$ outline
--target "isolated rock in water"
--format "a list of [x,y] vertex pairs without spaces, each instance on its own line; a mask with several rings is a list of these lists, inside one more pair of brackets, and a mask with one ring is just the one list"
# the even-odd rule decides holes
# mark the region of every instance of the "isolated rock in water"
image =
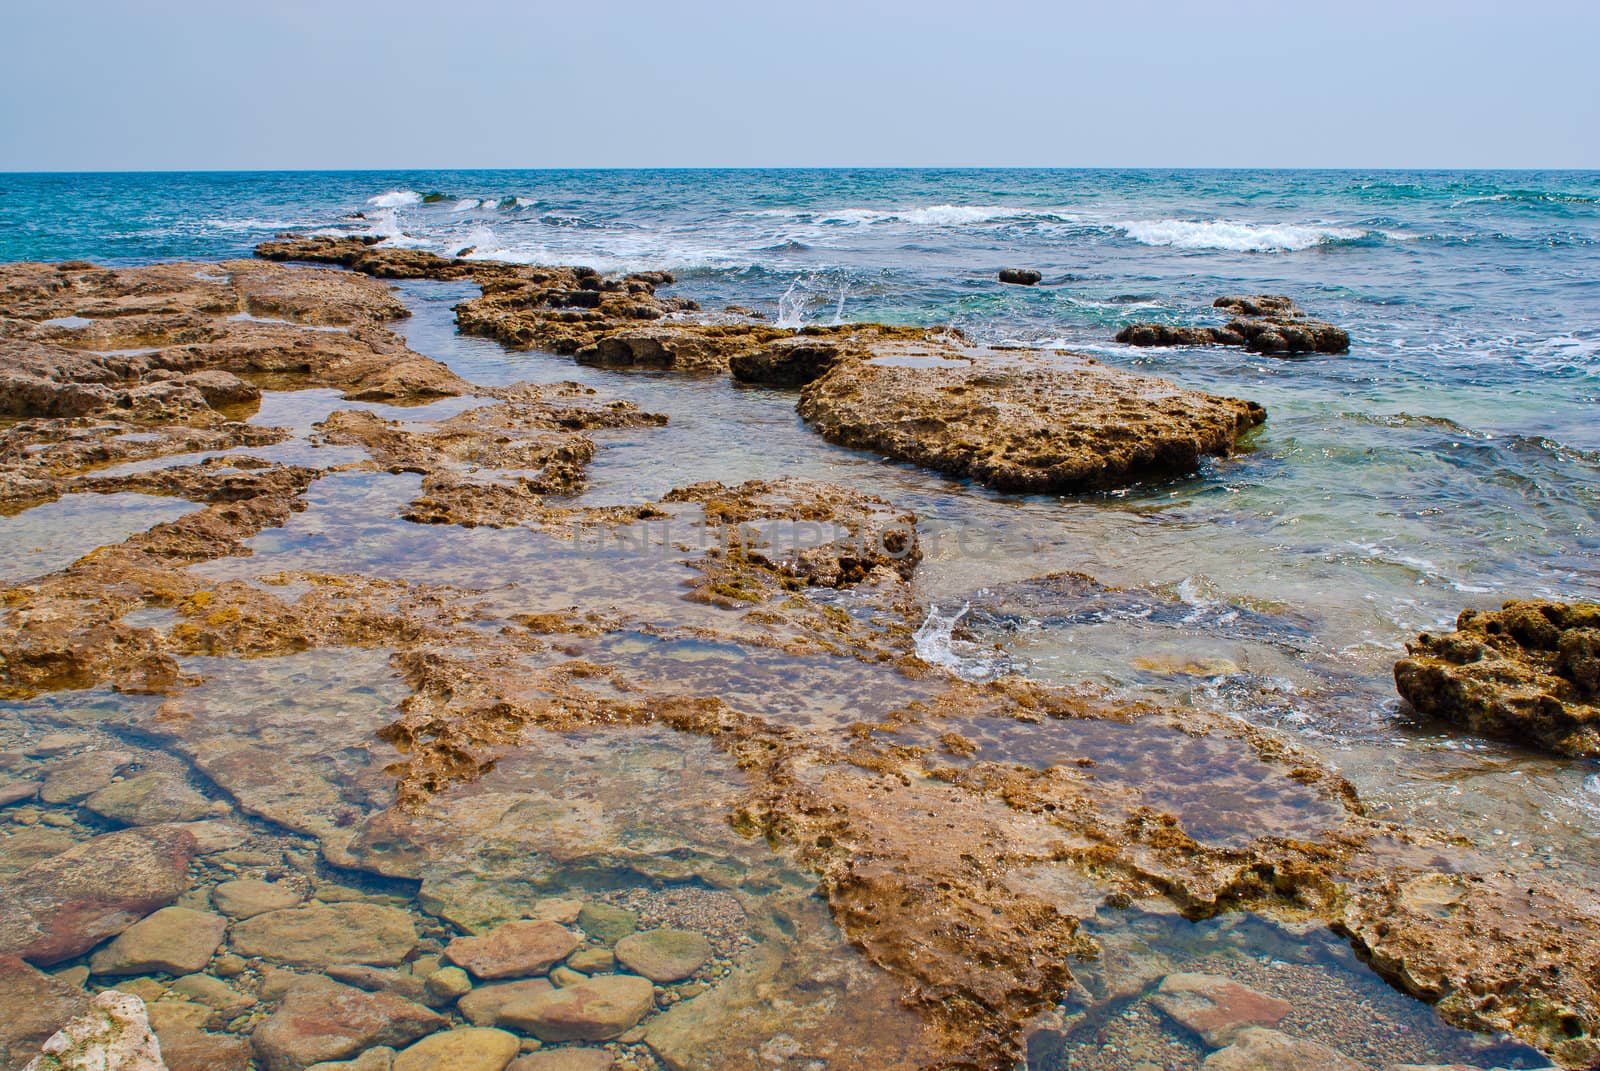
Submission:
[[38,970],[14,956],[0,956],[0,1067],[19,1067],[36,1054],[44,1041],[64,1024],[85,1010],[89,997],[81,988]]
[[285,886],[254,879],[240,879],[222,883],[213,888],[211,893],[213,905],[223,914],[236,919],[245,919],[271,911],[294,907],[302,901],[301,896]]
[[463,1027],[430,1035],[398,1053],[393,1062],[393,1071],[502,1071],[518,1054],[520,1045],[518,1037],[506,1031],[476,1027]]
[[878,341],[871,346],[868,357],[842,360],[802,390],[798,411],[829,441],[907,461],[1002,490],[1063,493],[1105,489],[1194,472],[1204,456],[1230,453],[1240,435],[1265,420],[1265,411],[1254,403],[1184,390],[1166,381],[1111,369],[1087,357],[1064,353],[1042,354],[969,348],[950,342]]
[[166,773],[152,772],[109,785],[90,796],[83,806],[104,818],[128,825],[149,825],[197,820],[213,813],[213,803],[178,777]]
[[507,1005],[501,1010],[499,1018],[502,1025],[531,1034],[546,1042],[610,1040],[631,1029],[653,1006],[654,988],[647,979],[629,975],[611,975],[594,978],[579,984],[534,995]]
[[163,972],[179,976],[200,971],[207,965],[221,943],[227,923],[220,915],[175,906],[161,909],[131,926],[91,958],[92,973],[103,975],[145,974]]
[[1041,272],[1030,269],[1006,268],[999,271],[998,280],[1003,283],[1018,285],[1031,286],[1040,282],[1042,278]]
[[1213,308],[1234,313],[1235,317],[1223,326],[1177,326],[1155,323],[1136,323],[1123,328],[1115,337],[1116,341],[1142,347],[1210,345],[1243,346],[1247,351],[1274,354],[1317,353],[1336,354],[1349,352],[1349,338],[1346,331],[1326,322],[1308,317],[1291,299],[1277,295],[1256,295],[1248,297],[1222,297],[1213,302]]
[[86,1012],[66,1025],[43,1044],[41,1054],[28,1064],[24,1071],[167,1071],[156,1036],[150,1026],[143,1001],[134,995],[108,989],[92,999]]
[[1225,977],[1192,973],[1178,973],[1167,976],[1150,1000],[1154,1005],[1178,1023],[1197,1034],[1209,1047],[1218,1048],[1229,1045],[1240,1032],[1248,1027],[1274,1027],[1291,1013],[1293,1007],[1288,1003],[1266,995]]
[[1249,1028],[1242,1031],[1232,1044],[1211,1054],[1203,1064],[1204,1071],[1334,1071],[1362,1071],[1364,1065],[1330,1048],[1309,1040],[1293,1038],[1273,1030],[1258,1028]]
[[1424,633],[1408,646],[1409,657],[1397,661],[1394,672],[1398,691],[1415,709],[1479,733],[1535,746],[1562,755],[1585,758],[1600,755],[1600,604],[1511,601],[1497,611],[1464,611],[1457,619],[1455,632],[1437,636]]
[[188,886],[188,867],[195,851],[195,837],[179,826],[150,826],[101,835],[35,865],[0,884],[0,903],[7,907],[0,915],[0,955],[12,953],[43,966],[79,955],[176,899]]
[[518,921],[504,924],[484,935],[456,938],[445,948],[445,956],[477,977],[488,979],[510,978],[541,974],[572,952],[578,945],[578,937],[557,923],[542,921]]
[[429,1009],[386,993],[369,993],[312,975],[292,985],[278,1010],[253,1032],[252,1041],[257,1058],[268,1071],[300,1071],[314,1063],[347,1059],[376,1046],[400,1047],[445,1027],[446,1020]]
[[703,935],[691,931],[672,929],[657,929],[627,936],[616,943],[615,956],[625,968],[658,983],[676,982],[692,975],[709,959],[712,951],[710,943]]
[[418,941],[412,917],[398,908],[359,902],[326,905],[319,903],[264,913],[235,924],[229,939],[234,951],[244,956],[258,956],[281,963],[318,968],[344,963],[391,966],[399,964]]

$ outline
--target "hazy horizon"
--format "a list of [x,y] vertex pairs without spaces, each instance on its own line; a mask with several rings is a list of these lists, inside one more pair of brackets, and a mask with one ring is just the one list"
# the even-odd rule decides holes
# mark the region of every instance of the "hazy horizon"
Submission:
[[0,172],[655,169],[660,168],[991,168],[1455,170],[1590,170],[1600,167],[1600,93],[1588,53],[1600,33],[1600,10],[1572,3],[1349,4],[1327,11],[1284,10],[1259,2],[1194,7],[1170,2],[1127,3],[1112,11],[1022,6],[980,16],[949,0],[867,6],[824,0],[806,9],[755,10],[719,3],[673,8],[624,0],[578,15],[569,6],[472,0],[441,9],[411,0],[324,6],[301,0],[236,10],[177,0],[132,9],[98,0],[65,5],[26,0],[13,3],[0,85],[13,105],[0,112]]

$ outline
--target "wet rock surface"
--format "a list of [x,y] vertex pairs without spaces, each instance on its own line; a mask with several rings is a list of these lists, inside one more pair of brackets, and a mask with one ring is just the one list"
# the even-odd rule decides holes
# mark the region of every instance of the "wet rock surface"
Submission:
[[143,1000],[128,994],[109,989],[95,996],[84,1013],[68,1023],[44,1042],[41,1054],[27,1065],[26,1071],[97,1071],[114,1068],[118,1071],[167,1071],[156,1036],[150,1027]]
[[1220,297],[1212,307],[1234,316],[1223,326],[1178,326],[1160,323],[1135,323],[1124,328],[1114,337],[1117,342],[1143,347],[1224,345],[1243,347],[1246,351],[1276,355],[1292,355],[1305,353],[1340,354],[1349,351],[1349,336],[1344,330],[1326,322],[1309,317],[1289,298],[1278,295],[1256,295],[1244,297]]
[[1600,756],[1600,605],[1531,601],[1508,602],[1498,611],[1463,611],[1454,631],[1442,635],[1424,634],[1408,645],[1409,657],[1396,662],[1395,679],[1399,692],[1415,710],[1484,735],[1511,740],[1571,757]]
[[[645,1069],[829,1066],[1011,1068],[1045,1035],[1074,1039],[1115,1027],[1131,1000],[1181,1069],[1338,1041],[1296,1012],[1271,1020],[1290,994],[1247,972],[1256,959],[1179,966],[1141,922],[1271,917],[1311,928],[1336,921],[1377,968],[1465,1025],[1531,1039],[1571,1066],[1586,1066],[1600,998],[1564,964],[1588,962],[1599,908],[1549,874],[1501,872],[1448,838],[1368,817],[1344,780],[1276,736],[1194,709],[1160,709],[1009,677],[966,682],[919,658],[919,524],[912,511],[859,489],[788,477],[573,498],[614,433],[647,437],[660,418],[568,383],[485,387],[429,376],[392,384],[412,409],[353,400],[398,303],[373,279],[268,264],[105,274],[69,286],[43,270],[17,270],[7,330],[70,349],[42,320],[67,306],[174,347],[197,331],[314,330],[311,355],[358,335],[352,363],[251,371],[243,342],[190,371],[229,373],[281,407],[286,387],[322,389],[289,429],[256,429],[213,407],[255,404],[217,375],[111,419],[35,416],[0,429],[17,509],[71,489],[175,493],[195,510],[0,591],[0,774],[17,795],[0,813],[0,893],[21,908],[0,920],[0,962],[54,1017],[104,986],[92,964],[149,967],[115,982],[145,1001],[171,1067],[286,1068],[610,1063]],[[515,343],[577,353],[617,334],[629,361],[698,369],[732,361],[754,381],[796,386],[825,419],[878,421],[909,460],[1019,489],[1091,486],[1180,470],[1260,419],[1248,404],[1186,393],[1067,357],[1051,370],[923,330],[849,327],[797,334],[671,319],[687,310],[655,295],[665,278],[493,265],[331,241],[308,252],[381,278],[451,278],[483,287],[460,323]],[[148,953],[175,910],[226,922],[220,946]],[[585,555],[589,538],[651,549],[646,557]],[[1364,1048],[1362,1067],[1427,1052]],[[1081,418],[1083,443],[1038,443]],[[1413,891],[1460,881],[1458,900]],[[145,373],[124,392],[175,382]]]

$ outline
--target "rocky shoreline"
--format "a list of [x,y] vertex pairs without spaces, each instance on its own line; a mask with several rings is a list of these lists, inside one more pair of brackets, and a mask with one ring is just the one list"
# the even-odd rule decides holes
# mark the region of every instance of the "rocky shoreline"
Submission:
[[[1380,1066],[1291,1031],[1281,997],[1153,955],[1128,920],[1251,919],[1282,933],[1338,932],[1375,971],[1461,1027],[1518,1040],[1575,1069],[1600,1059],[1600,982],[1575,967],[1600,957],[1600,903],[1593,891],[1479,856],[1446,831],[1402,827],[1368,814],[1341,776],[1275,735],[1197,709],[1152,707],[1009,676],[974,684],[918,657],[917,517],[886,497],[801,478],[690,484],[649,500],[590,506],[575,497],[610,434],[650,435],[666,418],[575,384],[476,385],[405,345],[389,326],[407,310],[380,279],[466,280],[483,291],[456,307],[461,330],[598,364],[642,364],[799,390],[798,413],[826,439],[1006,490],[1074,492],[1184,472],[1236,448],[1263,410],[1093,363],[980,349],[948,331],[870,326],[790,332],[658,295],[671,278],[454,260],[347,239],[294,239],[264,245],[261,260],[106,269],[84,264],[0,266],[0,370],[11,410],[0,432],[0,509],[15,516],[70,496],[166,495],[190,511],[48,572],[4,583],[0,624],[0,1064],[22,1068],[65,1026],[57,1052],[155,1033],[166,1068],[625,1069],[839,1066],[1004,1069],[1141,1001],[1208,1067]],[[263,398],[294,389],[332,395],[309,433],[245,422]],[[585,541],[638,551],[597,562]],[[367,543],[412,554],[410,571]]]

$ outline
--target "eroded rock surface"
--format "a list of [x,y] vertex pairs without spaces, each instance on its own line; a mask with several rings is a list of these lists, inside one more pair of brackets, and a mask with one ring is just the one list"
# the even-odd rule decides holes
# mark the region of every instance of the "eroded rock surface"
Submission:
[[1255,295],[1246,297],[1220,297],[1213,303],[1213,307],[1235,315],[1225,326],[1177,326],[1159,323],[1136,323],[1123,328],[1115,337],[1116,341],[1140,347],[1221,345],[1243,347],[1246,351],[1279,355],[1291,355],[1303,353],[1341,354],[1349,351],[1348,332],[1327,322],[1308,317],[1290,298],[1277,295]]
[[1399,692],[1415,709],[1485,735],[1529,744],[1558,754],[1579,757],[1600,756],[1600,605],[1517,600],[1496,611],[1464,611],[1457,619],[1455,631],[1443,635],[1423,634],[1408,646],[1409,657],[1396,662],[1394,673]]

